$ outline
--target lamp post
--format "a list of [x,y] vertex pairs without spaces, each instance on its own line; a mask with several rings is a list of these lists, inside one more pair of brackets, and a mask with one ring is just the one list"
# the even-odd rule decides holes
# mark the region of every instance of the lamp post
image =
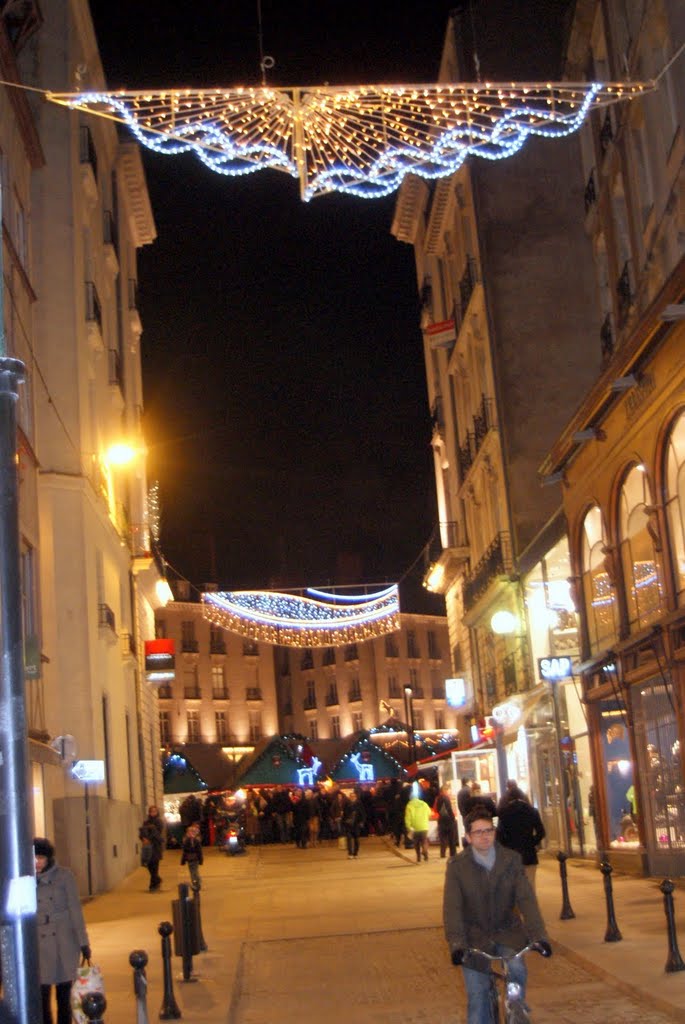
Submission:
[[413,703],[413,691],[411,686],[408,685],[404,687],[405,717],[407,722],[409,734],[408,738],[411,763],[415,763],[416,759],[415,730]]
[[[2,265],[3,240],[0,226],[0,788],[3,794],[2,823],[0,830],[0,874],[2,894],[0,914],[0,952],[3,984],[2,1017],[13,1024],[38,1024],[41,1018],[38,972],[35,872],[28,786],[28,745],[26,717],[19,545],[16,403],[18,396],[18,387],[24,378],[24,363],[7,356],[4,332],[4,297]],[[0,225],[2,221],[0,194]]]

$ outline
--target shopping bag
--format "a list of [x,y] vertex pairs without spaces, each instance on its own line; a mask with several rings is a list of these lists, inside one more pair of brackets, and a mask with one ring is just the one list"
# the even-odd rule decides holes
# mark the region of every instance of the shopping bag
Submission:
[[104,994],[105,988],[101,970],[99,966],[88,961],[83,961],[78,969],[76,978],[72,984],[71,993],[71,999],[72,1017],[75,1024],[88,1024],[88,1019],[82,1009],[82,999],[86,994],[97,992]]
[[153,848],[151,843],[147,842],[143,842],[141,849],[141,866],[148,866],[151,862],[153,858]]
[[338,837],[338,848],[341,849],[346,849],[347,847],[347,841],[345,836],[343,835]]

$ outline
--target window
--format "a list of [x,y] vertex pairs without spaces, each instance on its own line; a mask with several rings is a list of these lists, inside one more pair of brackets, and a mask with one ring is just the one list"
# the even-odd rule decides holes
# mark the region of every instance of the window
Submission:
[[419,658],[420,654],[416,637],[416,632],[413,630],[407,630],[407,652],[409,658]]
[[388,678],[388,696],[391,698],[399,698],[401,695],[400,689],[396,675],[389,675]]
[[190,743],[199,742],[200,738],[200,730],[199,711],[194,709],[189,709],[186,714],[187,718],[187,737],[186,742]]
[[414,709],[414,726],[415,730],[424,730],[424,713],[422,709]]
[[181,622],[182,638],[182,651],[192,653],[198,651],[198,645],[195,636],[195,624],[193,620],[185,620]]
[[211,669],[212,691],[213,699],[228,699],[228,693],[225,678],[225,672],[223,664],[212,665]]
[[110,768],[110,717],[109,700],[107,696],[103,694],[102,699],[102,715],[103,737],[104,752],[105,772],[105,780],[107,796],[110,800],[112,796],[111,773]]
[[387,635],[385,638],[385,654],[386,658],[398,658],[398,649],[395,635]]
[[159,699],[172,699],[172,689],[171,684],[162,684],[157,687],[157,693]]
[[312,740],[318,740],[318,723],[316,719],[312,719],[309,723],[309,735]]
[[167,625],[166,620],[162,619],[155,620],[155,638],[160,639],[167,639]]
[[352,725],[353,731],[361,731],[363,728],[363,716],[361,711],[355,711],[352,716]]
[[160,742],[162,746],[168,746],[171,742],[170,714],[168,710],[160,710],[159,716]]
[[349,693],[349,700],[354,701],[361,700],[361,691],[359,677],[355,675],[351,677]]
[[441,730],[445,728],[444,711],[440,708],[436,708],[434,711],[435,730]]
[[256,641],[244,639],[242,644],[243,656],[249,657],[253,657],[258,655],[258,647]]
[[617,635],[616,582],[616,561],[613,551],[607,546],[601,512],[597,505],[589,510],[584,519],[582,536],[583,594],[591,651],[596,652],[616,641]]
[[228,738],[228,732],[226,714],[224,711],[215,711],[215,719],[216,741],[218,743],[226,743]]
[[323,656],[323,666],[330,666],[335,665],[336,661],[335,648],[331,647],[325,649]]
[[223,630],[219,627],[215,626],[210,626],[210,653],[221,654],[226,654],[226,644]]
[[428,631],[427,637],[428,643],[428,655],[431,660],[439,660],[441,657],[439,646],[436,633],[433,631]]
[[339,715],[332,715],[331,718],[331,734],[332,738],[340,738],[341,733],[340,730],[340,720]]
[[134,803],[133,780],[133,766],[132,755],[130,714],[126,712],[125,717],[125,725],[127,756],[127,761],[129,788],[129,802]]
[[262,738],[262,728],[261,711],[258,709],[254,710],[252,708],[249,712],[249,736],[250,742],[256,743]]
[[357,643],[347,645],[345,649],[345,661],[349,661],[358,660],[358,652]]
[[310,707],[316,707],[316,688],[314,680],[308,680],[306,685],[307,687],[307,700]]
[[409,668],[409,684],[414,692],[416,693],[419,687],[419,674],[417,668]]
[[309,670],[313,669],[313,654],[311,649],[305,649],[301,655],[300,668],[303,670]]
[[620,495],[620,551],[630,626],[641,628],[653,621],[661,612],[662,598],[660,574],[655,545],[657,539],[655,519],[646,510],[652,506],[647,476],[641,466],[634,466],[627,475]]
[[184,699],[199,699],[200,695],[200,691],[198,683],[197,666],[193,665],[184,669],[183,673],[184,687]]
[[672,560],[676,590],[682,601],[685,590],[685,413],[683,413],[676,422],[669,439],[666,457],[666,511],[670,537],[670,556]]

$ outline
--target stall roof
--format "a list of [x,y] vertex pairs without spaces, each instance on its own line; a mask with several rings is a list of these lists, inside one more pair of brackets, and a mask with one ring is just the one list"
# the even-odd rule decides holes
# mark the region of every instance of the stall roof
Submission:
[[209,788],[207,783],[189,760],[185,754],[175,752],[168,755],[163,765],[163,786],[165,794],[176,794],[203,791]]

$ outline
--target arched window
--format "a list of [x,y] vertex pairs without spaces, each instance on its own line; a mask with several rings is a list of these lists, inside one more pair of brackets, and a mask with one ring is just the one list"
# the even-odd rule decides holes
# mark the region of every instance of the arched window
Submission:
[[614,566],[608,550],[600,508],[594,505],[586,514],[583,524],[583,551],[582,555],[583,575],[583,595],[591,652],[596,653],[614,642],[617,638],[617,609]]
[[685,595],[685,413],[683,413],[676,422],[670,436],[666,457],[666,500],[667,518],[670,534],[670,557],[672,558],[676,590],[679,596],[679,603],[682,603]]
[[643,627],[656,619],[662,610],[662,588],[655,544],[655,525],[647,511],[652,503],[646,474],[641,466],[636,466],[628,473],[621,491],[620,504],[620,546],[629,622],[632,627]]

